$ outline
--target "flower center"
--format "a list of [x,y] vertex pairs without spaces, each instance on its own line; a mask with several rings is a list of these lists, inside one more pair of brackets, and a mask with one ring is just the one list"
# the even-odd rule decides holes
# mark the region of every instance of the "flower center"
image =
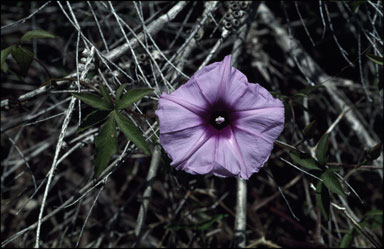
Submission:
[[215,120],[216,124],[218,124],[219,125],[225,121],[225,118],[220,116],[218,116]]
[[222,111],[216,111],[212,113],[210,121],[211,125],[215,127],[216,129],[220,130],[227,126],[229,124],[229,120],[228,115],[226,112]]

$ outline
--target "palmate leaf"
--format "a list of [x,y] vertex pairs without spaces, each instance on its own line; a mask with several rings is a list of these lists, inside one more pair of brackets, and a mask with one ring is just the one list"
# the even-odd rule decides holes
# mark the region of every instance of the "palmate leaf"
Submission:
[[357,12],[358,7],[362,4],[367,2],[367,0],[354,0],[351,4],[354,14],[355,13]]
[[102,110],[110,110],[114,107],[112,105],[104,101],[103,100],[101,97],[90,93],[72,93],[73,96],[79,99],[89,105],[97,109]]
[[214,223],[219,221],[228,216],[225,214],[218,214],[208,219],[203,221],[196,224],[177,224],[165,225],[165,229],[174,230],[174,231],[190,229],[204,231],[212,227],[213,224],[214,226]]
[[381,65],[382,67],[384,64],[384,58],[373,54],[367,54],[366,56],[371,60],[377,64]]
[[323,180],[324,185],[331,191],[344,197],[346,196],[342,189],[340,182],[332,171],[333,170],[329,168],[323,173],[322,174],[320,178]]
[[120,110],[128,107],[139,100],[143,97],[153,92],[153,89],[147,88],[135,88],[129,90],[120,98],[116,100],[116,110]]
[[8,70],[8,66],[6,62],[5,62],[8,56],[12,51],[15,47],[13,44],[12,46],[10,46],[2,50],[1,51],[1,69],[3,72],[7,72]]
[[321,169],[318,165],[317,161],[308,154],[304,153],[300,153],[292,152],[288,154],[294,162],[305,168],[312,170],[321,170]]
[[103,84],[101,83],[100,82],[99,86],[101,93],[105,101],[106,102],[107,102],[109,106],[113,106],[113,103],[111,98],[107,90]]
[[340,244],[340,248],[351,248],[351,245],[354,238],[357,235],[357,231],[355,227],[353,227],[344,235]]
[[11,51],[12,57],[14,58],[20,69],[20,73],[22,76],[26,76],[34,57],[34,56],[33,52],[29,49],[25,47],[21,46],[15,46]]
[[314,91],[320,88],[324,88],[324,86],[322,85],[317,85],[315,86],[309,86],[300,90],[294,94],[294,97],[307,97]]
[[140,130],[135,126],[133,122],[126,117],[116,111],[113,111],[112,113],[115,119],[117,124],[128,140],[132,141],[134,144],[146,154],[151,154],[148,145],[143,136]]
[[42,30],[31,30],[33,31],[29,31],[22,36],[21,38],[21,42],[27,42],[31,40],[31,39],[46,38],[56,38],[56,36],[46,31]]
[[117,89],[116,94],[116,100],[119,100],[122,94],[124,89],[128,84],[126,83],[124,84],[123,84]]
[[378,228],[379,227],[383,227],[383,210],[378,209],[374,208],[366,213],[365,214],[363,218],[359,223],[363,228],[365,227],[369,227],[369,228],[374,230]]
[[[367,226],[367,225],[371,225],[370,226],[369,228],[374,230],[378,227],[382,227],[383,215],[383,210],[381,210],[373,209],[364,215],[363,219],[359,222],[359,225],[363,228]],[[355,236],[359,234],[359,230],[355,227],[352,227],[344,236],[340,244],[340,248],[351,248],[351,245],[353,240]],[[372,221],[369,224],[368,221]]]
[[309,139],[313,137],[315,131],[316,131],[317,126],[317,122],[318,121],[314,120],[304,128],[302,132],[303,134],[304,139]]
[[327,162],[327,156],[329,140],[328,141],[329,136],[329,133],[325,133],[321,138],[318,144],[316,151],[316,156],[318,160],[318,161],[321,165],[325,165]]
[[380,144],[377,144],[370,149],[369,150],[367,153],[367,158],[371,160],[375,160],[376,159],[380,156],[382,149],[381,150],[382,144],[383,143],[378,143]]
[[320,209],[321,213],[325,219],[325,220],[329,220],[330,200],[330,198],[329,193],[327,188],[325,188],[323,182],[319,181],[316,186],[316,206]]
[[101,174],[108,164],[113,155],[117,152],[117,145],[118,147],[117,138],[117,133],[115,124],[115,120],[113,116],[114,115],[110,115],[107,121],[100,127],[99,133],[95,139],[96,152],[94,160],[95,170],[95,177],[97,177]]
[[365,217],[378,216],[383,217],[383,210],[375,209],[373,209],[371,210],[364,215]]
[[78,133],[83,131],[103,121],[107,117],[110,112],[111,111],[98,110],[94,110],[94,111],[88,114],[82,121],[82,122],[77,130]]
[[199,230],[203,231],[208,229],[211,228],[214,223],[219,221],[223,219],[223,218],[227,216],[226,214],[218,214],[209,219],[198,224],[197,224],[196,228]]

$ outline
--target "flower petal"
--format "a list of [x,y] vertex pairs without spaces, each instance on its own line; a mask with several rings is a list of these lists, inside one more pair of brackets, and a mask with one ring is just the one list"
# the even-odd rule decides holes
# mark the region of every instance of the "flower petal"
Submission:
[[206,99],[201,90],[199,84],[197,84],[196,80],[192,77],[191,79],[184,84],[180,86],[177,90],[171,93],[172,96],[181,100],[186,101],[196,106],[198,106],[204,109],[208,109],[210,104],[210,102]]
[[233,96],[231,105],[232,109],[238,112],[243,111],[255,110],[263,108],[273,108],[277,107],[278,108],[283,107],[282,103],[279,99],[275,98],[263,87],[256,83],[248,83],[246,89],[242,89],[241,95]]
[[[279,133],[275,139],[279,136],[281,132],[284,125],[284,110],[283,106],[279,107],[275,107],[243,111],[232,113],[231,118],[235,120],[233,124],[235,128],[243,129],[248,129],[255,133],[265,136],[275,137],[276,134]],[[237,116],[233,118],[232,116]]]
[[[260,85],[257,84],[249,83],[246,76],[230,64],[231,55],[227,55],[221,62],[215,62],[203,68],[194,75],[191,79],[196,81],[202,93],[207,101],[212,105],[219,103],[222,104],[231,109],[235,107],[239,108],[243,108],[244,105],[249,107],[250,103],[255,102],[255,95],[258,95]],[[237,104],[239,100],[241,104]],[[269,95],[268,91],[265,92]],[[263,90],[261,94],[264,94]],[[262,95],[263,99],[264,95]],[[242,98],[246,97],[246,99]]]
[[212,106],[218,99],[224,99],[223,96],[228,92],[227,88],[229,84],[228,84],[235,70],[230,66],[231,55],[229,55],[224,58],[224,60],[220,62],[216,62],[204,67],[200,70],[194,74],[190,80],[195,80],[199,86],[202,93]]
[[[171,165],[177,167],[186,161],[188,158],[193,157],[196,151],[207,143],[210,137],[210,135],[206,132],[207,128],[204,124],[203,126],[198,126],[176,131],[175,132],[163,133],[160,134],[160,141],[164,148],[168,154],[172,161]],[[209,150],[207,150],[207,154],[209,154]],[[210,149],[213,151],[213,147]]]
[[241,176],[245,179],[248,179],[252,174],[258,172],[262,168],[269,157],[273,148],[273,140],[266,142],[263,138],[247,132],[240,130],[238,130],[235,132],[237,140],[242,141],[239,146],[243,154],[244,158],[249,166],[247,169],[247,172],[245,172],[245,176]]
[[248,180],[247,173],[248,169],[246,161],[245,161],[239,146],[237,140],[232,131],[231,125],[227,127],[221,131],[218,138],[217,147],[217,151],[215,155],[215,162],[220,165],[228,171],[229,171],[231,175],[225,175],[228,176],[233,176],[242,177]]
[[155,112],[159,119],[161,133],[165,133],[174,132],[185,129],[202,125],[207,122],[196,112],[203,111],[185,102],[179,103],[177,99],[175,103],[175,99],[168,97],[171,96],[163,93],[159,101],[158,108]]
[[248,91],[237,101],[233,111],[230,115],[230,119],[233,120],[233,126],[244,131],[247,130],[259,137],[266,138],[263,140],[275,140],[280,134],[284,126],[284,105],[280,100],[275,98],[263,87],[257,84],[249,84],[250,91]]
[[174,165],[176,161],[175,159],[171,164],[179,170],[180,169],[192,174],[211,174],[222,177],[233,177],[231,176],[241,177],[245,179],[249,178],[251,174],[248,172],[254,172],[246,163],[243,157],[242,152],[234,135],[230,126],[218,132],[208,126],[209,131],[206,131],[206,134],[213,134],[201,145],[193,147],[197,148],[191,153],[185,153],[188,155],[184,160],[180,160],[175,164],[179,163],[178,165]]
[[268,110],[263,110],[257,114],[249,116],[236,120],[236,124],[233,125],[233,129],[240,149],[243,155],[244,159],[250,167],[248,169],[247,176],[249,177],[260,169],[268,159],[273,148],[273,143],[281,133],[284,127],[284,108],[280,108],[268,113]]
[[[224,177],[237,176],[239,172],[238,164],[236,160],[232,160],[233,156],[231,152],[227,153],[225,157],[222,157],[223,150],[222,149],[223,146],[217,144],[222,143],[220,137],[215,135],[211,136],[189,156],[176,167],[176,169],[185,171],[191,174],[212,174],[220,177]],[[215,159],[226,160],[226,164],[216,162]],[[233,167],[235,170],[229,169]]]
[[[156,114],[159,118],[160,126],[160,141],[172,161],[171,165],[178,169],[193,174],[212,174],[223,177],[234,176],[247,179],[261,168],[268,159],[272,150],[274,141],[282,132],[284,125],[284,110],[282,102],[274,97],[264,88],[258,84],[249,83],[245,75],[230,65],[231,55],[227,55],[223,61],[210,64],[194,74],[189,81],[171,94],[163,94],[160,99]],[[214,112],[225,112],[229,119],[229,124],[225,127],[219,129],[210,123]]]

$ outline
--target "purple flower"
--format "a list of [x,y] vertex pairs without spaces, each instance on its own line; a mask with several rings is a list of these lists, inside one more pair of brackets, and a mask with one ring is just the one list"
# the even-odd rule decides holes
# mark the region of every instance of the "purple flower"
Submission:
[[282,132],[284,124],[284,109],[281,101],[272,97],[269,92],[258,84],[249,83],[245,75],[230,65],[231,55],[227,55],[222,62],[216,62],[205,67],[195,73],[189,81],[170,94],[163,93],[160,98],[156,113],[160,123],[160,142],[172,161],[171,165],[177,169],[193,174],[212,174],[222,177],[236,176],[247,179],[261,168],[268,159],[272,150],[274,141]]

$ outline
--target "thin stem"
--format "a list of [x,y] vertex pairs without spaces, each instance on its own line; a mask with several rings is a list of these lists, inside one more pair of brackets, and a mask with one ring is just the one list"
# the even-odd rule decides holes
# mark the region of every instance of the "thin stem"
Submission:
[[157,172],[160,160],[161,154],[159,145],[156,145],[153,152],[150,166],[146,180],[148,185],[147,186],[144,192],[143,197],[142,205],[140,207],[139,213],[137,219],[135,231],[135,235],[136,235],[138,239],[137,243],[139,243],[142,238],[141,236],[142,228],[146,218],[146,214],[148,210],[148,207],[151,196],[152,190],[152,184]]
[[247,193],[247,184],[246,180],[239,178],[237,180],[237,188],[236,209],[235,224],[234,243],[234,247],[245,248],[246,242],[246,230],[247,198],[246,199]]

